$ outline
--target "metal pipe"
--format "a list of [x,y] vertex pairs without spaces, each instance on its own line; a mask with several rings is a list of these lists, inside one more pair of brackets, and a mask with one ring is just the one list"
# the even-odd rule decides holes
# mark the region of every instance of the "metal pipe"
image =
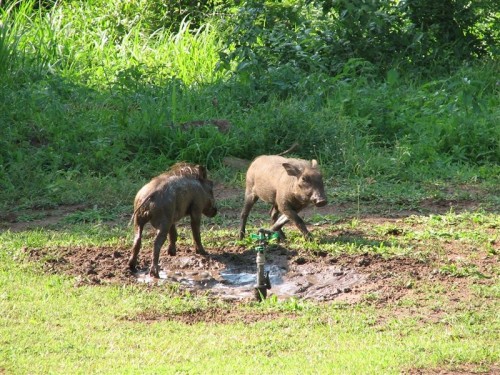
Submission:
[[252,235],[252,237],[258,241],[258,246],[255,248],[257,252],[256,260],[257,270],[257,278],[255,288],[255,298],[259,301],[261,301],[267,297],[267,290],[271,288],[271,285],[269,276],[269,272],[265,273],[265,264],[266,260],[265,255],[265,251],[267,247],[269,239],[277,235],[273,232],[262,229],[261,228],[256,236]]

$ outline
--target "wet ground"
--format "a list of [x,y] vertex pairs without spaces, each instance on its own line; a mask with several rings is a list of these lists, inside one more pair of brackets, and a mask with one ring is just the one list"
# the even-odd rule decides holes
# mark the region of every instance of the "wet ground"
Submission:
[[[28,260],[38,262],[48,272],[63,273],[75,276],[76,285],[124,284],[173,285],[181,290],[204,294],[225,300],[245,300],[253,298],[256,279],[256,254],[253,247],[238,245],[233,234],[217,240],[217,246],[207,246],[208,255],[198,255],[194,253],[187,222],[184,223],[186,239],[178,243],[177,257],[168,256],[164,248],[160,255],[161,279],[151,279],[148,275],[151,253],[151,239],[155,237],[151,228],[147,229],[139,260],[140,273],[131,273],[127,266],[131,242],[115,247],[61,247],[56,249],[38,248],[26,248]],[[415,283],[441,284],[448,292],[450,300],[463,300],[470,283],[483,281],[479,278],[455,278],[438,271],[436,260],[430,255],[423,259],[411,256],[383,258],[373,253],[360,255],[316,253],[306,249],[290,250],[285,242],[279,245],[271,245],[266,252],[266,269],[269,273],[271,285],[268,295],[283,299],[291,297],[316,301],[335,301],[356,302],[370,298],[379,303],[397,301],[405,297],[420,298],[415,291]],[[480,273],[491,274],[496,258],[465,247],[458,239],[438,245],[446,247],[449,259],[442,259],[437,262],[454,262],[453,257],[464,260],[474,254],[474,265]],[[391,225],[396,228],[401,225],[400,219],[418,212],[399,211],[382,215],[370,214],[359,219],[362,225]],[[67,212],[62,209],[45,217],[42,222],[18,223],[13,219],[8,222],[9,230],[24,230],[28,226],[42,227],[53,224],[66,214],[82,207],[70,207]],[[427,205],[424,209],[436,213],[447,212],[451,206],[458,210],[474,209],[477,202],[438,201]],[[239,190],[220,187],[216,193],[218,200],[242,198]],[[349,207],[330,205],[318,210],[319,215],[336,215],[348,211]],[[227,221],[237,223],[239,209],[226,209],[221,211]],[[363,234],[344,232],[331,234],[332,241],[353,237],[363,239]],[[403,232],[397,230],[387,236],[397,236]],[[266,216],[267,210],[264,206],[259,214]],[[417,254],[419,248],[426,245],[415,243]],[[500,244],[494,243],[493,247],[497,249]],[[306,210],[303,216],[311,215]]]
[[[161,269],[160,279],[151,278],[148,271],[150,251],[141,254],[141,271],[133,273],[126,268],[130,249],[110,248],[105,247],[97,248],[71,247],[59,248],[55,257],[53,250],[41,249],[26,249],[31,260],[45,259],[44,266],[48,272],[64,273],[76,276],[77,284],[113,284],[120,283],[175,284],[180,288],[195,293],[203,293],[226,300],[244,300],[253,298],[256,281],[256,254],[253,249],[235,248],[221,252],[211,252],[207,255],[196,255],[187,245],[179,247],[177,255],[173,257],[163,253],[160,258]],[[269,274],[271,285],[268,295],[276,295],[279,299],[293,297],[321,301],[331,300],[336,298],[352,299],[354,291],[366,282],[370,275],[370,270],[367,265],[377,262],[377,258],[372,256],[335,258],[331,257],[312,257],[306,258],[277,245],[271,245],[266,252],[266,270]]]
[[[166,270],[160,273],[160,280],[152,279],[148,274],[147,269],[134,275],[141,282],[151,283],[174,282],[191,291],[204,291],[211,295],[227,300],[243,300],[253,298],[257,279],[256,255],[254,251],[249,251],[214,254],[206,256],[190,255],[163,258],[163,263]],[[271,287],[267,294],[283,298],[295,297],[320,301],[330,300],[338,297],[343,293],[350,293],[356,285],[360,284],[366,279],[366,275],[353,269],[334,264],[337,260],[329,259],[324,262],[320,262],[299,257],[281,247],[273,246],[266,253],[266,263],[265,270],[269,276]]]
[[[75,285],[128,284],[145,283],[149,285],[164,284],[174,285],[181,290],[204,294],[225,300],[242,301],[253,299],[256,279],[255,250],[242,247],[236,247],[221,249],[211,249],[207,255],[196,255],[190,245],[180,245],[176,256],[169,256],[163,251],[160,257],[160,279],[152,279],[148,274],[151,253],[149,248],[140,253],[139,273],[131,273],[126,266],[131,249],[116,247],[61,247],[56,250],[41,248],[26,249],[29,259],[33,261],[43,260],[42,265],[47,273],[63,273],[75,276]],[[401,280],[413,279],[438,280],[445,283],[447,278],[435,272],[429,264],[412,258],[398,258],[384,259],[380,256],[371,254],[333,256],[321,253],[317,254],[309,253],[300,254],[279,245],[271,245],[266,252],[266,270],[270,272],[271,288],[268,292],[268,297],[274,295],[279,299],[293,297],[315,301],[336,301],[356,302],[361,300],[371,293],[377,293],[378,302],[398,300],[412,291]]]

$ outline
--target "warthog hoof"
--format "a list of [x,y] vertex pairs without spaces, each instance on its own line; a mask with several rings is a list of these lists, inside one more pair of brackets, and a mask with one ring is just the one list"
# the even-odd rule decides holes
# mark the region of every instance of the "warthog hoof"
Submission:
[[196,254],[205,255],[209,254],[205,251],[205,249],[203,248],[198,248],[195,250]]
[[128,265],[129,269],[132,273],[136,273],[137,272],[137,268],[136,261],[134,260],[129,260]]
[[174,247],[169,247],[167,253],[169,254],[167,255],[174,256],[176,255],[176,248]]
[[159,266],[152,266],[149,273],[150,277],[156,278],[159,279]]

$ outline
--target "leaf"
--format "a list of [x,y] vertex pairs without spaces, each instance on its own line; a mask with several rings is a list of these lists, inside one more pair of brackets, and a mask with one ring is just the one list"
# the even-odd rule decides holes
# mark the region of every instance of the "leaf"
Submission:
[[395,85],[399,80],[399,74],[396,69],[392,69],[387,72],[387,81],[389,85]]

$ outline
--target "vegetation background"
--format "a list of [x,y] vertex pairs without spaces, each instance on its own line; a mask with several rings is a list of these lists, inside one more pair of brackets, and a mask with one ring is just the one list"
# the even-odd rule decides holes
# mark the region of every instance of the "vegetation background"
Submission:
[[[319,159],[327,178],[359,187],[361,181],[417,186],[426,182],[498,182],[500,151],[499,15],[496,1],[443,1],[419,0],[392,2],[359,0],[345,1],[168,1],[164,0],[74,1],[2,1],[0,31],[0,207],[2,211],[87,202],[104,207],[130,202],[139,186],[178,160],[202,163],[229,181],[242,180],[221,164],[225,155],[249,159],[261,154],[282,152],[297,140],[301,146],[298,157]],[[197,121],[209,121],[222,118],[230,125],[229,131],[221,134],[215,126],[182,126]]]
[[[500,106],[500,12],[497,0],[280,0],[113,0],[0,0],[0,325],[0,373],[297,373],[384,373],[499,372],[499,312]],[[67,275],[53,267],[69,268],[68,251],[89,254],[85,262],[97,267],[102,254],[112,263],[128,255],[131,232],[127,225],[136,191],[147,181],[180,160],[205,164],[220,188],[242,193],[244,174],[223,164],[226,156],[251,159],[258,155],[283,152],[297,141],[300,145],[293,156],[318,159],[324,173],[327,193],[335,213],[309,218],[324,241],[306,243],[291,229],[286,251],[296,252],[303,262],[308,256],[342,262],[366,272],[383,270],[373,277],[400,297],[385,298],[383,290],[370,290],[356,303],[316,303],[292,298],[285,301],[269,298],[261,304],[231,304],[181,292],[176,285],[85,284],[92,274]],[[207,249],[230,251],[252,246],[251,240],[235,241],[234,228],[242,202],[235,195],[219,202],[220,213],[203,235]],[[64,214],[43,227],[37,227],[37,219]],[[188,247],[190,235],[181,227],[180,246]],[[398,212],[401,219],[389,221],[383,214]],[[366,265],[365,256],[380,268]],[[466,211],[454,212],[455,202]],[[427,215],[429,206],[440,210]]]

